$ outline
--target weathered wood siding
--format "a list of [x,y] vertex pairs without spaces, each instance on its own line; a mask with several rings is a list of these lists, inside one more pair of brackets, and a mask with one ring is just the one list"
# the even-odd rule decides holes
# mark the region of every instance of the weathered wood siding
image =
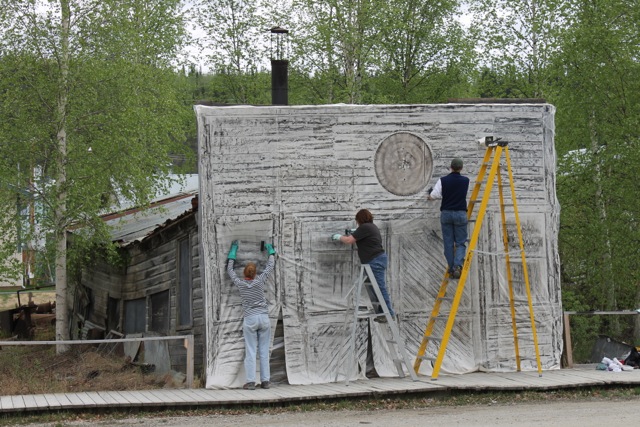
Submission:
[[[151,329],[150,297],[164,291],[169,291],[169,329],[162,335],[182,335],[193,334],[195,342],[195,371],[197,376],[203,376],[203,370],[205,327],[203,290],[200,272],[200,245],[196,213],[185,216],[140,242],[133,243],[125,248],[129,261],[125,267],[116,268],[99,259],[94,267],[83,271],[81,285],[90,289],[95,301],[89,321],[102,326],[106,325],[107,317],[107,302],[109,297],[119,299],[120,309],[119,332],[123,332],[124,320],[124,301],[146,298],[146,319],[145,334],[156,333]],[[192,324],[181,327],[177,324],[177,264],[178,244],[181,239],[189,239],[191,254]],[[185,372],[186,364],[186,351],[181,340],[167,342],[171,358],[171,368],[177,371]]]
[[[557,245],[559,210],[555,190],[554,108],[547,104],[372,106],[341,105],[290,107],[196,107],[199,129],[199,155],[201,223],[207,323],[207,383],[209,387],[237,386],[242,383],[241,313],[238,296],[224,270],[229,244],[240,239],[239,263],[265,258],[257,249],[261,240],[273,241],[279,254],[269,293],[272,319],[283,316],[287,373],[291,384],[332,381],[359,374],[342,372],[350,355],[345,354],[345,325],[351,324],[345,313],[347,295],[360,269],[355,248],[330,241],[331,234],[355,227],[354,214],[363,207],[371,210],[382,233],[390,261],[387,276],[392,299],[410,355],[415,355],[445,268],[439,219],[439,202],[426,201],[426,189],[448,172],[451,158],[462,157],[465,163],[463,173],[475,179],[486,149],[476,139],[491,135],[508,141],[525,243],[542,364],[545,369],[558,367],[562,348],[560,287]],[[466,372],[478,369],[512,370],[516,366],[504,262],[496,188],[486,216],[473,266],[443,365],[443,372]],[[523,369],[534,369],[536,364],[526,300],[516,306]],[[526,299],[511,207],[508,232],[512,239],[516,299]],[[377,372],[382,375],[394,375],[375,325],[371,324]],[[362,356],[367,339],[359,340],[358,351]]]

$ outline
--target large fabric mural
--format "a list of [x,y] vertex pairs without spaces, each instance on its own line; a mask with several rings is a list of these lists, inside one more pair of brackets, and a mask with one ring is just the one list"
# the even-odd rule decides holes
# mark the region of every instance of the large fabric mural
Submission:
[[[278,252],[275,271],[270,278],[268,297],[273,328],[282,321],[286,375],[290,384],[310,384],[365,378],[369,364],[379,376],[397,376],[379,329],[385,327],[365,319],[357,322],[356,343],[349,345],[353,321],[350,292],[361,270],[355,247],[331,241],[331,235],[355,227],[354,214],[361,208],[369,209],[382,233],[389,260],[387,280],[406,349],[413,361],[445,270],[439,219],[439,202],[426,201],[427,189],[448,172],[451,159],[458,156],[466,162],[462,172],[474,181],[486,150],[477,140],[490,135],[508,141],[524,239],[542,367],[546,369],[559,368],[562,345],[560,275],[557,242],[559,210],[555,189],[554,106],[542,104],[350,105],[196,107],[199,138],[201,261],[205,290],[207,338],[207,388],[240,387],[244,381],[241,301],[225,271],[227,253],[233,240],[239,240],[238,273],[247,261],[258,261],[259,270],[266,262],[266,253],[259,250],[262,240],[273,243]],[[516,370],[511,318],[497,197],[493,197],[488,207],[476,252],[442,367],[442,373],[462,373],[480,370]],[[522,370],[537,370],[525,289],[516,284],[516,313]],[[514,283],[522,283],[522,266],[516,257],[511,259]],[[518,243],[513,218],[508,216],[508,230],[516,252]],[[432,365],[422,362],[420,374],[430,375]]]

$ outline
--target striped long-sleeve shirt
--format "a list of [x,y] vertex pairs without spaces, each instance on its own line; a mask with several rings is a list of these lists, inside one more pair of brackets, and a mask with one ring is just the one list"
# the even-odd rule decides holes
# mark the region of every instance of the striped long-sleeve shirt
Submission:
[[258,314],[268,314],[268,308],[265,296],[265,283],[269,275],[273,270],[275,263],[275,257],[270,254],[266,267],[262,273],[252,280],[244,280],[239,278],[234,271],[235,260],[229,260],[227,267],[227,271],[230,277],[239,290],[242,300],[242,304],[245,317]]

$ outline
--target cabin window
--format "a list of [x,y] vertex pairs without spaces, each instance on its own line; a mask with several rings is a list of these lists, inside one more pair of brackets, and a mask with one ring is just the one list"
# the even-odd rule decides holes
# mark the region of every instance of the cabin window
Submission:
[[178,327],[188,327],[192,325],[192,294],[191,271],[191,250],[190,239],[186,238],[178,241],[178,252],[177,261],[178,265],[177,280],[177,311]]
[[141,298],[137,299],[124,301],[124,309],[125,313],[124,324],[124,332],[127,334],[145,332],[146,320],[146,298]]
[[152,331],[164,334],[168,334],[169,330],[170,317],[169,314],[169,290],[150,295],[150,314],[151,314],[149,331]]

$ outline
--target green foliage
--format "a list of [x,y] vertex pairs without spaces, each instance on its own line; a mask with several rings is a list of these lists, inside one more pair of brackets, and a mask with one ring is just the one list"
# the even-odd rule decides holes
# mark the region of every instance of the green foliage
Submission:
[[398,2],[374,0],[316,2],[308,0],[294,1],[294,13],[301,18],[294,23],[295,37],[292,54],[293,75],[308,77],[296,81],[304,86],[312,104],[329,103],[420,103],[446,100],[446,96],[458,96],[460,85],[467,85],[464,73],[472,62],[472,48],[460,26],[454,18],[458,5],[457,1],[432,2],[420,0],[405,0]]
[[560,36],[566,24],[564,12],[567,7],[567,2],[560,0],[477,0],[470,3],[470,7],[474,14],[473,24],[471,28],[472,37],[480,49],[483,62],[500,75],[510,76],[509,81],[515,77],[519,81],[518,90],[524,95],[520,97],[539,98],[547,96],[547,79],[548,65],[559,51]]
[[[563,252],[563,257],[583,290],[592,294],[592,301],[596,307],[611,309],[635,308],[637,301],[639,272],[632,260],[637,253],[639,235],[637,224],[640,205],[635,195],[635,171],[640,159],[638,154],[640,105],[639,90],[640,66],[634,58],[637,53],[639,34],[628,25],[613,25],[616,21],[638,22],[637,12],[627,9],[624,5],[604,3],[591,5],[582,4],[577,12],[577,21],[567,37],[563,56],[564,76],[561,82],[558,100],[558,151],[562,156],[571,157],[580,149],[583,159],[579,164],[568,165],[563,171],[568,185],[559,187],[559,194],[565,201],[564,205],[562,242],[568,250]],[[630,48],[629,42],[635,39],[635,48]],[[625,274],[614,274],[622,270]],[[594,246],[601,250],[593,251]]]
[[[177,79],[172,67],[185,35],[180,0],[125,1],[113,0],[88,1],[60,0],[42,8],[28,0],[0,0],[0,83],[0,117],[4,118],[0,127],[0,179],[15,195],[3,198],[5,212],[13,212],[18,195],[27,194],[31,201],[31,216],[23,241],[36,243],[47,261],[41,264],[45,270],[53,264],[59,295],[57,302],[59,310],[66,313],[66,261],[82,259],[82,254],[67,254],[66,229],[91,227],[95,232],[90,236],[98,242],[106,239],[99,215],[117,200],[126,199],[143,206],[160,190],[167,188],[172,156],[187,152],[186,136],[193,128],[192,109],[182,81]],[[62,320],[58,323],[60,337],[69,333]],[[5,233],[17,224],[5,223]]]

